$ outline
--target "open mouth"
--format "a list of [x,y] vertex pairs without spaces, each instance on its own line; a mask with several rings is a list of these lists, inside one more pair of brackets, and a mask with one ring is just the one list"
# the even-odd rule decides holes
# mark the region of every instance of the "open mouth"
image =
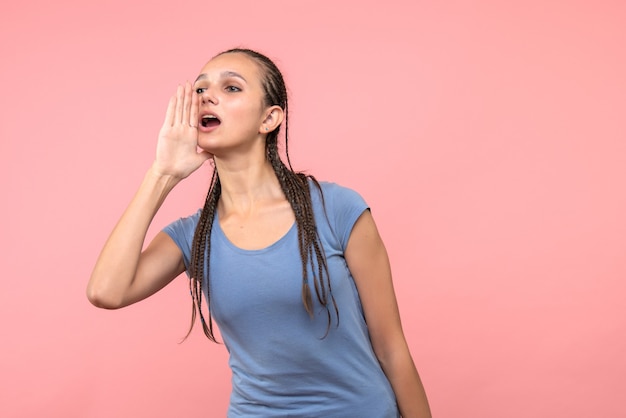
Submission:
[[216,116],[212,115],[203,115],[200,122],[201,126],[206,127],[214,127],[218,126],[221,122]]

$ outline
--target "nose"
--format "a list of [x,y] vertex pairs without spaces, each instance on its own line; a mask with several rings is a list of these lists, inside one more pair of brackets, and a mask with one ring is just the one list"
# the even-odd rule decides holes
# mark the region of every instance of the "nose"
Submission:
[[214,105],[216,105],[218,102],[217,96],[213,93],[212,89],[208,88],[207,87],[200,95],[201,103],[202,105],[206,105],[210,103]]

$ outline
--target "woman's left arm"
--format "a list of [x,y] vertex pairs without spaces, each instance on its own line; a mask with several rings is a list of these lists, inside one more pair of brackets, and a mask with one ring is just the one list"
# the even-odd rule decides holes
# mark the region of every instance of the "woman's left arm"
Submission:
[[403,418],[430,418],[431,414],[427,398],[404,336],[392,281],[390,264],[387,253],[370,211],[366,209],[355,223],[346,248],[345,257],[358,289],[374,351],[393,389]]

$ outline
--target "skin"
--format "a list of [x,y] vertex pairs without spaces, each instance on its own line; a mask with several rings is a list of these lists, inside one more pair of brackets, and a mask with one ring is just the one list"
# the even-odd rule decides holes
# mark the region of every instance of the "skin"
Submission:
[[[272,168],[265,158],[265,136],[280,125],[285,115],[279,106],[264,106],[260,69],[253,60],[242,54],[219,55],[204,66],[194,86],[189,83],[179,87],[169,102],[164,122],[159,134],[155,159],[134,197],[109,236],[96,263],[87,287],[87,297],[95,306],[108,309],[117,309],[140,301],[159,291],[185,270],[181,251],[168,235],[160,231],[143,252],[142,250],[150,223],[171,190],[212,157],[221,177],[222,193],[217,208],[222,229],[233,244],[246,249],[260,249],[268,246],[284,235],[295,221],[293,212],[282,191]],[[370,212],[366,210],[356,222],[348,242],[345,257],[358,289],[370,333],[372,345],[381,365],[393,388],[403,417],[431,418],[427,399],[403,333],[387,254]],[[208,112],[217,115],[222,123],[209,133],[199,125],[201,115]]]

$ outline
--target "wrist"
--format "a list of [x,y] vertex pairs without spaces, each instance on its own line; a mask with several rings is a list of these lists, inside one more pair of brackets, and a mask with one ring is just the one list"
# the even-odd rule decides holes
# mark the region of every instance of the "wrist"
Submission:
[[177,184],[182,180],[182,178],[168,173],[165,173],[157,167],[154,162],[147,171],[145,177],[145,181],[158,185],[166,189],[170,190]]

